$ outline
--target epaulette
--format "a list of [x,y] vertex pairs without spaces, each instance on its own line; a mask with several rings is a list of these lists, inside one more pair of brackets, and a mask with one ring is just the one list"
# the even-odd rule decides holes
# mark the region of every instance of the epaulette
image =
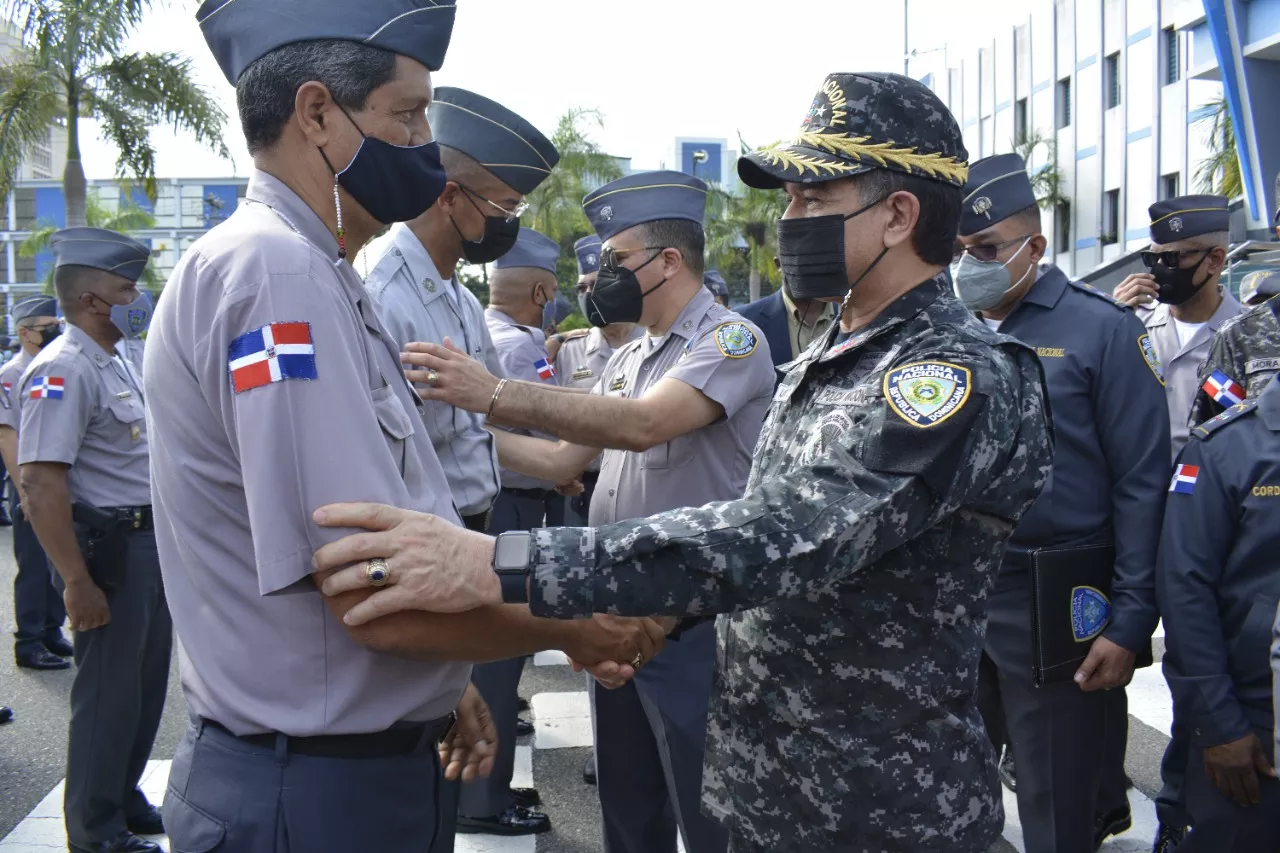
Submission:
[[1233,405],[1217,416],[1192,429],[1191,433],[1193,437],[1203,440],[1208,439],[1225,425],[1234,421],[1254,411],[1257,403],[1253,398],[1242,403]]
[[1128,305],[1116,299],[1110,294],[1102,291],[1085,282],[1078,282],[1073,280],[1068,283],[1079,290],[1090,295],[1103,300],[1107,302],[1121,310],[1127,311],[1132,310]]

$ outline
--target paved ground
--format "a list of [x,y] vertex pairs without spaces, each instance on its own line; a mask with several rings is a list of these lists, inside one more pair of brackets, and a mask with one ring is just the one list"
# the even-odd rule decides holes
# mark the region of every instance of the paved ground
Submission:
[[[537,839],[510,839],[482,836],[459,836],[458,853],[596,853],[601,849],[598,806],[594,790],[581,782],[581,770],[588,753],[590,727],[583,676],[573,674],[556,653],[547,653],[526,668],[520,692],[531,701],[538,733],[520,744],[515,783],[537,785],[556,829]],[[17,720],[0,728],[0,853],[43,853],[63,847],[60,809],[71,672],[37,673],[17,670],[6,645],[0,648],[0,703],[15,707]],[[1130,689],[1130,727],[1129,772],[1138,787],[1132,792],[1135,825],[1132,831],[1105,844],[1102,853],[1136,853],[1149,850],[1156,824],[1149,799],[1159,787],[1159,765],[1171,714],[1167,690],[1157,667],[1142,671]],[[185,723],[185,711],[175,669],[170,681],[169,702],[153,755],[155,763],[143,787],[149,795],[160,798],[170,759]],[[14,571],[9,530],[0,528],[0,624],[7,635],[13,628],[11,585]],[[1016,804],[1006,793],[1006,840],[996,844],[991,853],[1022,851]]]

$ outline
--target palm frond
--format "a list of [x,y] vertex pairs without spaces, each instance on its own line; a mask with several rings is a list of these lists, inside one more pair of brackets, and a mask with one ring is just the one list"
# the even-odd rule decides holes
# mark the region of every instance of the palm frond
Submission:
[[[1014,141],[1013,149],[1027,164],[1033,193],[1041,209],[1053,210],[1062,203],[1071,201],[1063,190],[1065,179],[1059,165],[1056,139],[1046,135],[1036,128],[1020,139]],[[1038,168],[1033,166],[1037,150],[1043,147],[1045,151],[1045,164]]]
[[1197,165],[1194,176],[1198,191],[1233,198],[1243,195],[1243,186],[1235,131],[1226,96],[1223,94],[1204,105],[1210,108],[1210,112],[1195,121],[1197,125],[1208,125],[1207,137],[1208,157]]
[[560,154],[560,161],[545,181],[526,198],[530,208],[526,215],[526,224],[567,246],[576,238],[592,231],[581,207],[581,200],[588,192],[604,183],[621,177],[621,169],[615,159],[604,152],[591,137],[589,128],[602,126],[603,118],[598,110],[572,109],[561,116],[551,140]]
[[7,198],[21,160],[36,143],[49,140],[49,127],[59,113],[59,88],[57,79],[45,69],[21,54],[16,60],[0,65],[0,199]]

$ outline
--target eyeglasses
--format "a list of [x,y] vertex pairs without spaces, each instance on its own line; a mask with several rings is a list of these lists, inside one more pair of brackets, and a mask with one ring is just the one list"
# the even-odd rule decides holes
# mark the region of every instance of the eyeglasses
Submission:
[[953,262],[958,262],[966,253],[978,261],[989,262],[995,261],[999,252],[1007,247],[1027,241],[1033,235],[1024,235],[1010,240],[995,244],[981,244],[967,247],[957,246],[953,252]]
[[612,269],[616,269],[624,258],[643,251],[655,251],[659,252],[663,251],[668,247],[658,246],[646,247],[618,250],[611,247],[607,247],[603,248],[600,254],[600,262],[602,268],[607,267]]
[[481,194],[466,186],[459,183],[458,185],[468,196],[472,196],[484,202],[489,205],[500,213],[508,223],[517,220],[525,214],[529,208],[528,202],[519,202],[512,211],[505,208]]
[[1145,251],[1140,253],[1140,257],[1147,268],[1152,269],[1158,261],[1166,268],[1179,268],[1183,258],[1188,258],[1197,255],[1203,255],[1211,250],[1205,249],[1191,250],[1157,252]]

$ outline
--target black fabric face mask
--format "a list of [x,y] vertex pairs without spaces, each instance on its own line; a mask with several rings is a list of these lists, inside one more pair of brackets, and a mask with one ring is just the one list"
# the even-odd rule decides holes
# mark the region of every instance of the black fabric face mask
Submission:
[[1193,298],[1208,281],[1208,277],[1198,285],[1193,281],[1208,256],[1207,251],[1201,261],[1191,268],[1170,267],[1158,259],[1150,269],[1157,285],[1157,300],[1162,303],[1173,305],[1181,305]]
[[837,214],[806,218],[782,219],[777,222],[778,252],[784,280],[793,299],[841,299],[879,263],[887,248],[858,279],[854,284],[850,286],[845,256],[845,223],[879,204],[878,201],[847,215]]
[[362,135],[362,143],[348,166],[337,173],[321,148],[320,153],[342,187],[370,215],[383,225],[414,220],[432,206],[443,191],[446,181],[445,171],[441,163],[439,147],[435,141],[416,146],[398,146],[365,134],[346,111],[341,111]]
[[643,291],[636,273],[661,255],[660,250],[634,270],[621,266],[600,268],[593,291],[586,296],[587,319],[593,326],[600,327],[615,323],[636,323],[641,320],[644,298],[666,284],[665,278],[648,291]]
[[[450,220],[463,242],[462,246],[463,258],[471,264],[486,264],[497,260],[509,252],[517,241],[520,229],[520,219],[500,216],[485,216],[483,234],[479,240],[468,240],[462,233],[451,215]],[[465,189],[458,189],[478,211],[483,212]]]

